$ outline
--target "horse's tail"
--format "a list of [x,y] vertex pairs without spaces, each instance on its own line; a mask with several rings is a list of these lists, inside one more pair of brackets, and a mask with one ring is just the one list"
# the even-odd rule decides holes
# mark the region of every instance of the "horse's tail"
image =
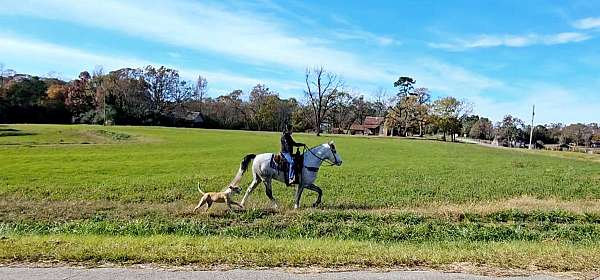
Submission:
[[247,154],[243,159],[240,165],[240,167],[236,175],[229,185],[230,186],[238,186],[240,182],[250,163],[256,156],[255,154]]

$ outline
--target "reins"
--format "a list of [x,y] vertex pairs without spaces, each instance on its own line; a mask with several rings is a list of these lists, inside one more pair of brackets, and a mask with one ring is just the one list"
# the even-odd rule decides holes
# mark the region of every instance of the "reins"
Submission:
[[[304,149],[303,154],[307,150],[314,156],[318,159],[328,164],[328,165],[325,166],[332,166],[337,165],[337,162],[333,162],[328,159],[319,157],[319,156],[315,154],[312,150],[312,149],[317,147],[317,146],[310,148],[309,149],[307,145],[304,145]],[[335,154],[336,154],[332,148],[332,152],[334,156],[335,159]]]

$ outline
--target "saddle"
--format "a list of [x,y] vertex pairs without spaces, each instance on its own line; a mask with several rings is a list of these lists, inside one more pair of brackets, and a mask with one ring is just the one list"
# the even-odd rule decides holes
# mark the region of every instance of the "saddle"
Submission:
[[295,177],[293,182],[288,182],[289,179],[287,175],[290,167],[288,162],[285,158],[282,153],[273,154],[270,163],[270,167],[279,171],[284,172],[286,180],[286,185],[297,184],[299,183],[302,172],[301,171],[304,163],[303,161],[303,157],[298,148],[295,154],[291,154],[294,159],[294,167],[293,165]]

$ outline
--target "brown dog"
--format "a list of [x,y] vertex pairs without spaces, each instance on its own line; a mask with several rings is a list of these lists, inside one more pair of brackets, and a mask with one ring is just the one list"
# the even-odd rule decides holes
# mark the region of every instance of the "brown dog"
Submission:
[[194,211],[201,207],[205,204],[207,205],[207,211],[211,207],[213,203],[226,203],[229,209],[232,209],[231,205],[233,204],[243,209],[244,207],[238,203],[232,200],[231,196],[234,194],[238,194],[241,192],[241,188],[237,186],[230,186],[222,192],[210,192],[204,193],[200,188],[200,182],[197,187],[202,196],[198,204],[194,209]]

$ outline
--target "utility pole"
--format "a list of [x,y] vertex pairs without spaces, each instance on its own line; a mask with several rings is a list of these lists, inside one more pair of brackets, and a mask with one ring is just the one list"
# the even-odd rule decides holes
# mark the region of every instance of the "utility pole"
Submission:
[[533,137],[534,123],[535,109],[535,105],[533,105],[532,113],[532,117],[530,133],[529,149],[533,149],[532,143]]

